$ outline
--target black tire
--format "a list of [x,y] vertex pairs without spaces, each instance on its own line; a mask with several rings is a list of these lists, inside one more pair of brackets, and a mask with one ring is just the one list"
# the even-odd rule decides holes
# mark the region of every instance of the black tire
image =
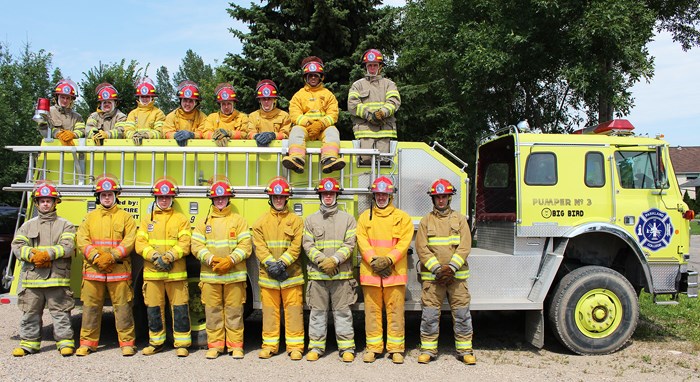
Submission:
[[584,266],[573,271],[565,276],[553,290],[549,312],[549,318],[554,334],[563,345],[575,353],[583,355],[596,355],[612,353],[624,346],[635,331],[639,317],[639,305],[636,291],[625,277],[611,269],[598,266]]

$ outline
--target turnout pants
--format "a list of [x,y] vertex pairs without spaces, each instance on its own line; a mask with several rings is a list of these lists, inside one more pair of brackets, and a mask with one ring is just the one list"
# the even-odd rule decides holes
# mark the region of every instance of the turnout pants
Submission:
[[223,353],[225,346],[229,352],[235,349],[243,350],[244,328],[243,307],[246,300],[246,282],[238,282],[225,284],[205,283],[203,281],[200,285],[202,302],[205,306],[207,340],[209,349],[213,348],[218,350]]
[[65,347],[74,348],[73,330],[70,322],[71,312],[75,305],[72,291],[67,287],[49,287],[45,288],[27,288],[21,291],[18,296],[18,306],[23,313],[20,323],[20,347],[31,353],[37,353],[40,349],[41,341],[42,317],[44,308],[47,307],[52,317],[56,345],[59,350]]
[[143,294],[147,312],[149,331],[149,344],[155,347],[162,346],[166,340],[164,313],[166,301],[166,296],[170,303],[173,324],[174,348],[189,347],[191,343],[189,311],[188,301],[189,297],[188,286],[186,280],[173,281],[155,280],[145,280],[143,286]]
[[356,302],[357,297],[355,291],[356,280],[337,280],[333,281],[315,280],[309,280],[307,287],[307,302],[311,309],[309,320],[309,349],[321,354],[325,352],[329,308],[332,307],[337,343],[340,354],[349,351],[354,353],[355,348],[354,337],[353,320],[350,305]]
[[108,282],[88,280],[82,280],[81,300],[83,304],[82,324],[80,336],[80,345],[89,347],[93,351],[97,349],[100,335],[102,314],[106,292],[108,293],[113,304],[117,334],[120,347],[129,346],[135,346],[135,332],[132,308],[133,302],[133,292],[130,281],[120,281]]
[[472,342],[473,330],[469,304],[471,299],[467,286],[466,280],[455,280],[450,286],[439,285],[430,281],[424,281],[422,288],[422,302],[423,306],[420,330],[421,340],[421,352],[437,357],[437,351],[441,310],[442,303],[447,295],[452,314],[454,329],[456,350],[460,356],[472,353]]
[[382,353],[384,350],[382,313],[384,306],[386,310],[387,328],[387,334],[386,349],[388,353],[401,353],[405,351],[405,326],[404,317],[405,293],[405,285],[389,286],[378,287],[363,285],[362,287],[364,296],[365,312],[366,350],[376,353]]
[[265,288],[261,286],[260,291],[262,306],[263,317],[262,348],[270,349],[273,353],[277,353],[279,349],[280,335],[280,315],[281,305],[284,309],[286,353],[289,353],[294,350],[303,351],[304,347],[303,297],[303,286],[299,285],[291,287],[280,289]]
[[[339,154],[340,142],[339,130],[334,126],[330,126],[321,132],[320,140],[322,140],[323,144],[321,148],[321,155],[320,159],[323,160],[330,157],[337,158]],[[301,126],[296,125],[292,127],[289,138],[289,155],[293,157],[301,157],[305,160],[306,150],[306,142],[308,134],[305,128]],[[317,139],[309,139],[313,141]]]

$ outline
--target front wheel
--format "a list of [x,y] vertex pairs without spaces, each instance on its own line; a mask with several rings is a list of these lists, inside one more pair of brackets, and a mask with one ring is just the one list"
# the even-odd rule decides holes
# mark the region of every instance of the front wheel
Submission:
[[586,266],[577,269],[566,275],[554,289],[549,310],[549,319],[555,335],[562,344],[575,353],[587,355],[612,353],[620,348],[630,339],[637,325],[639,317],[639,307],[637,295],[630,282],[619,273],[611,269],[598,266]]

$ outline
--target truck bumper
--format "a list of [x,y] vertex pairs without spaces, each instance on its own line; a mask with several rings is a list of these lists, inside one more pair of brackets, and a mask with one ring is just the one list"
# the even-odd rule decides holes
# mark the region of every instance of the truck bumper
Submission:
[[686,273],[682,273],[680,283],[680,291],[687,294],[689,298],[698,298],[698,272],[690,270]]

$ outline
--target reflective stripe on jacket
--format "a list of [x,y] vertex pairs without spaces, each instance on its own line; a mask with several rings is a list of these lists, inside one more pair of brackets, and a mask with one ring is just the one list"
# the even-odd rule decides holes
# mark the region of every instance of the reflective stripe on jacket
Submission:
[[248,119],[248,115],[235,109],[230,115],[225,115],[219,111],[208,115],[204,123],[202,134],[204,139],[212,139],[212,136],[217,129],[225,129],[229,134],[231,139],[247,139]]
[[138,104],[137,108],[129,112],[124,127],[125,138],[131,139],[135,132],[148,132],[150,139],[158,139],[163,138],[162,130],[165,119],[165,115],[162,110],[154,106],[153,101],[147,105]]
[[417,230],[415,244],[417,253],[421,263],[421,269],[420,273],[422,280],[435,280],[434,272],[442,265],[448,264],[457,270],[454,277],[463,281],[469,277],[469,270],[467,259],[471,249],[471,234],[466,216],[450,209],[444,213],[435,209],[424,217],[423,217]]
[[59,131],[64,130],[72,131],[77,134],[78,137],[84,137],[85,124],[82,116],[71,108],[65,108],[54,105],[50,107],[49,114],[49,120],[53,128],[53,137],[57,139],[56,135]]
[[[187,279],[186,262],[185,258],[190,252],[191,231],[189,221],[182,213],[175,211],[172,207],[162,211],[155,203],[150,206],[153,210],[152,215],[146,212],[137,232],[135,246],[136,253],[144,257],[144,280],[156,280],[175,281]],[[162,255],[168,252],[172,253],[175,259],[172,269],[164,272],[157,269],[154,264],[150,261],[155,251]]]
[[248,115],[248,139],[254,139],[255,134],[262,132],[274,132],[277,140],[287,139],[291,130],[291,120],[288,113],[278,108],[275,108],[267,113],[261,109],[256,110]]
[[[333,207],[327,207],[322,205],[319,211],[307,217],[304,223],[304,234],[302,244],[307,257],[307,274],[309,280],[340,280],[353,278],[353,264],[351,257],[356,244],[356,228],[357,224],[354,217],[345,212],[338,209],[337,202]],[[338,267],[339,273],[332,277],[323,272],[318,266],[324,259],[333,256],[339,261]]]
[[196,108],[187,114],[181,107],[179,107],[167,115],[163,124],[162,132],[166,139],[173,139],[176,132],[181,130],[192,131],[197,139],[202,138],[204,123],[207,117],[205,113]]
[[[260,287],[276,289],[293,287],[304,283],[303,273],[299,259],[303,232],[303,223],[301,218],[287,209],[280,212],[271,207],[267,213],[260,217],[253,227],[253,238],[256,256],[260,263],[259,283]],[[269,261],[276,261],[281,259],[287,266],[288,279],[280,282],[270,277],[264,264]]]
[[[397,138],[396,131],[396,121],[395,114],[401,104],[401,98],[395,83],[389,79],[381,77],[381,75],[373,76],[368,75],[364,78],[354,82],[348,94],[348,111],[350,114],[352,122],[355,127],[355,134],[357,138]],[[378,131],[369,131],[373,126],[376,130],[376,125],[373,125],[369,122],[371,114],[378,110],[382,110],[386,116],[382,121],[382,129]],[[362,131],[361,133],[356,130]]]
[[127,115],[116,108],[107,113],[103,112],[100,110],[92,113],[88,118],[85,127],[85,131],[87,138],[93,137],[96,131],[100,129],[108,134],[110,139],[119,139],[124,138],[124,130],[126,125]]
[[311,123],[316,120],[322,121],[324,128],[335,125],[338,119],[339,110],[338,107],[338,102],[334,94],[327,89],[321,84],[313,88],[307,84],[301,89],[295,93],[290,102],[289,109],[290,118],[293,124],[306,127]]

